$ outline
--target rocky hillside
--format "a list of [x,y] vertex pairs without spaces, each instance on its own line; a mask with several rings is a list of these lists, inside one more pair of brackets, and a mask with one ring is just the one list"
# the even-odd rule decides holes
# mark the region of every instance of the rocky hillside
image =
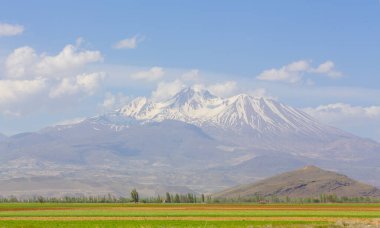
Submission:
[[245,198],[252,197],[258,194],[262,196],[272,196],[297,198],[316,197],[320,196],[321,194],[352,197],[380,197],[380,190],[370,185],[361,183],[341,174],[324,170],[314,166],[306,166],[304,168],[274,176],[252,184],[243,185],[225,190],[214,195],[217,198],[235,198],[240,197]]

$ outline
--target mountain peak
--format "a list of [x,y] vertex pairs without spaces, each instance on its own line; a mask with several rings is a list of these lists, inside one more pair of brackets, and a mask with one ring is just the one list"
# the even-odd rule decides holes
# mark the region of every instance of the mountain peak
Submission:
[[187,87],[178,92],[174,97],[175,98],[183,100],[198,99],[206,99],[204,100],[211,99],[215,98],[217,97],[213,95],[207,90],[197,86],[192,86],[194,87]]
[[199,87],[194,86],[192,87],[188,87],[183,89],[171,98],[165,102],[169,103],[171,108],[177,108],[190,111],[204,108],[211,100],[217,99],[219,98],[213,95],[208,91],[204,89]]
[[118,111],[122,116],[144,122],[160,122],[164,120],[176,120],[199,126],[219,127],[223,129],[228,129],[235,132],[246,133],[253,133],[257,136],[262,135],[272,136],[285,133],[287,136],[296,135],[318,135],[321,137],[326,137],[326,131],[331,131],[331,129],[315,121],[309,116],[301,111],[269,99],[256,97],[246,94],[241,94],[225,98],[215,96],[205,89],[199,86],[184,88],[172,97],[162,102],[157,102],[149,100],[145,98],[137,98]]
[[309,170],[307,171],[316,170],[322,170],[322,169],[316,166],[312,165],[309,165],[304,167],[300,170]]

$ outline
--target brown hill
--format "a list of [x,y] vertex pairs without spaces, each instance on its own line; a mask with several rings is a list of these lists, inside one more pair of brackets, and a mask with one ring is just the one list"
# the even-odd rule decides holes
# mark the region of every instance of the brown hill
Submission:
[[380,189],[354,180],[344,175],[330,171],[327,171],[314,166],[307,166],[301,169],[277,175],[252,184],[242,185],[222,191],[213,195],[214,198],[235,198],[239,197],[244,198],[252,197],[258,194],[262,196],[272,196],[297,198],[316,197],[320,196],[322,194],[352,197],[380,197]]

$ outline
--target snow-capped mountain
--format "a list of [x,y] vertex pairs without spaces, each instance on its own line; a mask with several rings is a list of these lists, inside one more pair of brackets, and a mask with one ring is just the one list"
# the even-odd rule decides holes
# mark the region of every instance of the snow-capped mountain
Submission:
[[198,88],[185,88],[174,96],[166,101],[158,102],[151,101],[144,97],[140,97],[134,100],[124,107],[117,111],[122,116],[144,122],[159,122],[165,120],[174,120],[181,121],[201,127],[218,127],[226,130],[238,132],[244,130],[251,130],[257,134],[268,135],[289,134],[322,135],[328,132],[338,133],[338,130],[332,128],[319,123],[302,111],[266,98],[254,97],[246,94],[242,94],[226,98],[216,97],[209,92]]
[[[31,187],[43,186],[35,191],[40,194],[57,179],[65,185],[52,190],[49,194],[82,192],[76,186],[81,186],[89,194],[108,191],[117,194],[125,193],[125,186],[136,187],[147,194],[152,194],[167,191],[183,191],[211,192],[235,185],[259,179],[306,165],[316,165],[323,168],[338,171],[374,185],[380,186],[380,145],[376,142],[358,137],[332,127],[320,123],[298,109],[280,103],[272,99],[254,97],[244,94],[223,98],[215,96],[208,91],[197,88],[186,88],[165,101],[155,101],[141,97],[135,99],[120,109],[113,112],[89,118],[75,124],[52,126],[33,133],[26,133],[4,138],[0,143],[0,171],[4,174],[0,180],[3,192],[0,188],[0,195],[16,191],[22,194],[32,194]],[[26,185],[18,185],[20,177],[35,180]],[[34,161],[33,166],[24,167],[25,161]]]

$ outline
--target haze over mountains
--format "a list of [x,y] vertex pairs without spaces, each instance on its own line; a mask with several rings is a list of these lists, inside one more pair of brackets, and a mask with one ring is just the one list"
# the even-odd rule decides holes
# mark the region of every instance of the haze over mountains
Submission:
[[0,133],[0,141],[5,140],[7,138],[6,135]]
[[1,181],[0,195],[28,195],[99,194],[111,192],[117,195],[124,195],[134,186],[147,195],[167,191],[187,192],[191,191],[208,193],[261,179],[276,174],[310,164],[331,170],[335,170],[365,182],[380,186],[380,143],[361,138],[335,128],[321,124],[303,112],[299,110],[270,99],[258,98],[243,94],[227,98],[216,97],[207,91],[197,88],[186,88],[165,101],[157,102],[144,98],[137,98],[122,108],[110,113],[89,118],[75,124],[48,127],[37,132],[20,134],[0,139]]

